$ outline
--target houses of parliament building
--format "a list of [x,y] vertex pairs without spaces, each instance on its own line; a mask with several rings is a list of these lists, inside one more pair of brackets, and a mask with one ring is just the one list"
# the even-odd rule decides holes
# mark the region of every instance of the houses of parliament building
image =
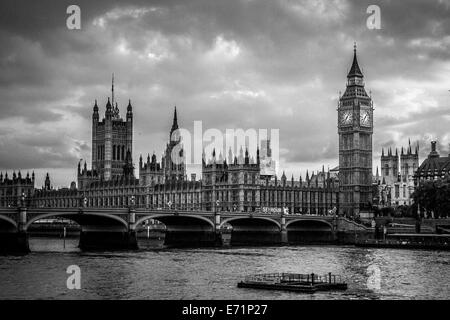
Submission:
[[[2,178],[0,182],[0,205],[18,205],[21,191],[17,183],[26,185],[28,205],[38,207],[120,207],[135,206],[158,210],[193,210],[247,212],[326,214],[337,211],[342,214],[360,213],[365,210],[371,199],[372,181],[372,149],[373,111],[371,99],[364,90],[363,76],[357,61],[355,48],[353,62],[347,77],[347,87],[338,104],[339,169],[307,172],[305,178],[287,178],[284,172],[280,178],[275,174],[268,174],[262,170],[262,161],[271,152],[267,150],[261,155],[258,147],[256,154],[250,155],[248,150],[243,148],[236,154],[229,153],[227,160],[214,150],[210,156],[203,154],[201,176],[198,180],[195,174],[187,175],[183,149],[179,131],[177,109],[174,110],[173,119],[164,153],[161,160],[154,154],[139,158],[136,176],[133,160],[133,106],[129,100],[123,119],[120,113],[118,103],[114,101],[114,81],[112,85],[111,97],[107,101],[104,114],[101,120],[99,106],[95,100],[92,116],[92,147],[90,169],[87,162],[78,163],[76,183],[72,183],[70,188],[53,189],[48,176],[44,188],[34,189],[34,178],[18,179]],[[33,190],[29,190],[32,182]]]

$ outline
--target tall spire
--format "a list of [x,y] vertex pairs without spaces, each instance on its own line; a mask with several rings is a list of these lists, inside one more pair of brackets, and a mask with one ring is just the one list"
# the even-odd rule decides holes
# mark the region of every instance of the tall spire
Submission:
[[112,92],[111,101],[112,99],[111,103],[113,107],[114,105],[114,73],[112,73],[112,89],[111,87]]
[[175,105],[174,110],[173,125],[177,127],[178,129],[177,116],[177,112],[176,107]]
[[356,47],[356,41],[354,44],[354,53],[352,65],[349,72],[347,76],[348,78],[357,77],[363,77],[363,75],[360,68],[357,60]]
[[174,109],[173,122],[171,130],[171,136],[173,132],[179,128],[178,125],[177,118],[177,114],[176,105]]

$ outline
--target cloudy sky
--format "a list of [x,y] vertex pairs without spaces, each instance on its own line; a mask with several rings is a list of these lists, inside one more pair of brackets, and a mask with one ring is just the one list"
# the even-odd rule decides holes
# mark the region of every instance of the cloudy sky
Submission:
[[[192,129],[194,120],[202,120],[204,129],[211,128],[280,128],[280,168],[297,178],[310,170],[337,166],[337,94],[345,89],[346,75],[352,59],[353,43],[357,42],[359,62],[365,76],[367,92],[371,89],[375,107],[374,168],[378,165],[382,147],[406,146],[409,139],[420,142],[422,160],[429,151],[429,140],[438,139],[441,154],[449,153],[450,131],[450,0],[399,1],[262,0],[124,1],[2,1],[0,6],[0,170],[35,170],[40,184],[46,171],[50,172],[55,186],[68,185],[76,176],[76,166],[79,159],[90,159],[92,105],[96,98],[103,114],[111,85],[111,73],[115,72],[116,98],[122,111],[130,98],[134,107],[135,123],[134,159],[136,164],[140,155],[155,152],[160,155],[168,138],[173,108],[177,106],[180,126]],[[81,8],[81,30],[68,30],[66,8],[75,3]],[[367,29],[367,6],[377,4],[381,10],[381,30]]]

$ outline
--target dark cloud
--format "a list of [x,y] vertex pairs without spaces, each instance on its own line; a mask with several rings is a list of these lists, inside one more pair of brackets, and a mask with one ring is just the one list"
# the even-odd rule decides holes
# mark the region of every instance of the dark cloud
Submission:
[[[320,170],[322,163],[334,165],[337,161],[336,109],[338,92],[345,90],[345,76],[351,62],[353,41],[358,43],[359,60],[366,78],[366,88],[372,91],[375,104],[374,167],[382,147],[407,145],[408,139],[421,142],[421,156],[425,156],[430,139],[438,139],[443,149],[450,141],[448,132],[450,75],[450,1],[374,1],[246,0],[216,1],[205,0],[183,1],[76,1],[81,8],[82,30],[66,29],[66,8],[72,1],[46,1],[32,2],[19,0],[0,2],[0,97],[1,168],[62,168],[57,172],[68,172],[80,158],[89,159],[91,116],[93,103],[96,98],[102,114],[109,94],[111,73],[116,73],[116,97],[122,111],[131,98],[135,113],[135,160],[139,153],[161,153],[170,127],[173,105],[178,105],[180,124],[192,129],[193,120],[203,120],[203,128],[279,128],[282,163],[290,170],[305,170],[307,165]],[[367,7],[375,3],[381,7],[382,30],[366,29]],[[59,183],[68,185],[64,176],[57,177]]]

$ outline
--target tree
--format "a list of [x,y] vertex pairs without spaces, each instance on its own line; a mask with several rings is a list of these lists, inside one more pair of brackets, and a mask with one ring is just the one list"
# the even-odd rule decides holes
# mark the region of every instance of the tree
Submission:
[[415,205],[419,206],[429,212],[433,212],[435,217],[446,217],[450,215],[450,176],[447,176],[442,179],[422,182],[412,195]]

